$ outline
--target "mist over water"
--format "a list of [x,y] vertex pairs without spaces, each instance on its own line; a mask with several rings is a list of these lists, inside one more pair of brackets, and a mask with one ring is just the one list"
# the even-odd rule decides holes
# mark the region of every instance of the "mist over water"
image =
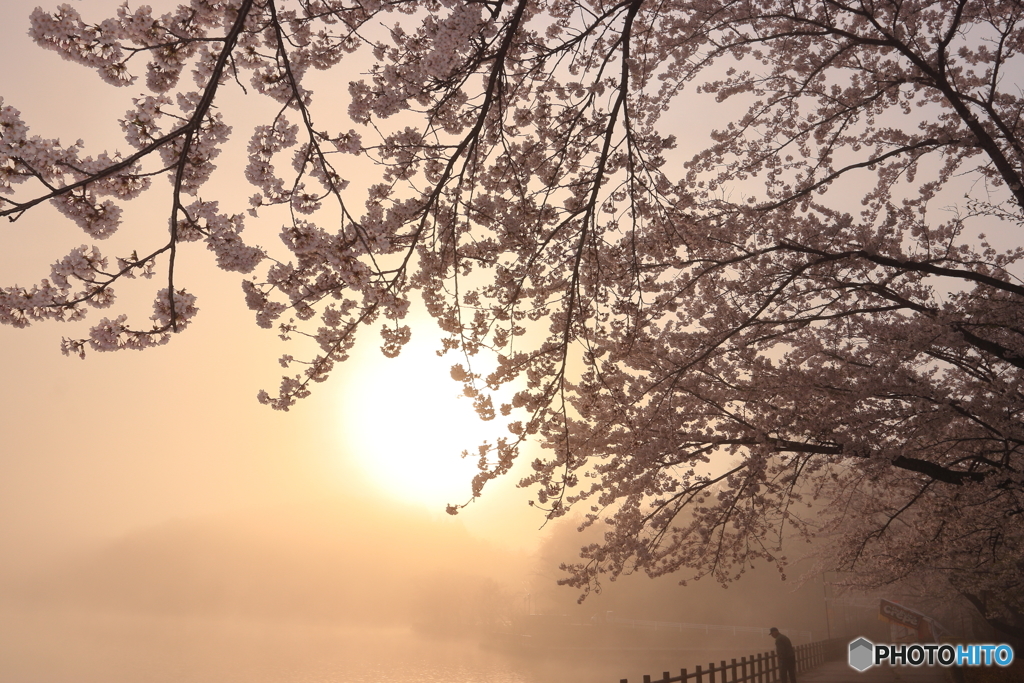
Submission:
[[714,584],[682,589],[674,579],[651,580],[644,576],[626,576],[577,605],[575,589],[556,586],[557,562],[573,558],[583,540],[570,522],[548,530],[537,552],[511,551],[470,534],[457,519],[431,515],[416,507],[386,506],[362,515],[372,502],[350,496],[303,505],[173,521],[143,528],[15,576],[0,577],[0,683],[602,683],[653,675],[770,650],[774,644],[760,633],[648,627],[636,620],[808,628],[818,624],[802,612],[820,602],[820,585],[794,594],[769,572],[760,572],[726,592]]
[[474,681],[501,683],[532,683],[540,680],[477,648],[454,642],[430,642],[401,629],[343,627],[320,624],[205,617],[179,617],[123,614],[18,612],[9,610],[0,613],[0,680],[30,683],[73,681],[80,683],[366,683],[384,681],[419,683]]
[[728,659],[727,651],[646,652],[641,650],[556,652],[542,653],[495,649],[474,638],[435,638],[403,628],[365,627],[320,623],[249,619],[0,609],[0,681],[34,683],[258,683],[617,683],[623,677],[639,682],[644,672],[659,676],[664,669],[678,674],[678,669],[717,656]]

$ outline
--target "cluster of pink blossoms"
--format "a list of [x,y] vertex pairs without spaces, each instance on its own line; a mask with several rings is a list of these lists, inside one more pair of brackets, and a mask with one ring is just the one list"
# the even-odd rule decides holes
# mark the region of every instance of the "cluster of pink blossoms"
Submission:
[[[120,206],[162,173],[171,181],[166,240],[108,265],[94,247],[73,251],[37,287],[0,290],[0,320],[19,326],[43,318],[80,319],[86,306],[109,306],[114,281],[167,267],[150,328],[135,331],[123,317],[106,318],[83,339],[65,341],[66,352],[135,348],[163,342],[195,315],[195,299],[172,282],[186,242],[204,240],[221,268],[253,274],[242,286],[259,325],[311,342],[311,359],[282,361],[302,368],[260,401],[286,411],[348,356],[358,330],[379,325],[385,354],[397,355],[413,331],[402,322],[418,294],[444,334],[442,351],[461,355],[454,372],[483,418],[516,417],[507,435],[483,447],[473,493],[512,468],[527,438],[547,446],[522,481],[551,519],[579,508],[587,525],[610,521],[603,543],[588,547],[565,581],[586,591],[602,577],[642,569],[658,576],[685,568],[729,582],[754,561],[784,564],[777,546],[783,532],[838,534],[829,562],[885,580],[900,565],[941,567],[944,580],[964,593],[978,585],[1010,606],[1001,615],[1024,614],[1010,562],[996,563],[983,583],[969,558],[1018,549],[1024,536],[1024,432],[1021,249],[997,250],[973,233],[1021,222],[1024,193],[1021,60],[1024,56],[1024,8],[1014,0],[882,0],[866,5],[812,2],[659,2],[393,0],[189,0],[161,17],[144,8],[88,25],[70,5],[31,17],[35,40],[120,86],[135,82],[128,66],[147,59],[147,89],[121,121],[131,153],[86,157],[82,147],[30,136],[17,111],[0,103],[0,215],[14,218],[49,200],[96,240],[118,228]],[[264,96],[271,105],[250,138],[243,175],[256,189],[249,215],[283,222],[278,251],[247,246],[242,216],[199,196],[232,129],[228,88]],[[356,54],[362,79],[348,83],[348,113],[356,128],[332,137],[309,85],[314,69],[330,69]],[[803,506],[824,495],[859,520],[847,536],[841,511],[825,526]],[[348,180],[367,169],[377,170],[358,210]],[[721,123],[701,121],[711,100],[740,112]],[[486,376],[472,369],[475,355],[493,351],[498,369]],[[863,567],[868,547],[889,554],[870,572]],[[495,407],[490,393],[513,386],[514,397]],[[938,216],[935,207],[959,203],[955,212]]]

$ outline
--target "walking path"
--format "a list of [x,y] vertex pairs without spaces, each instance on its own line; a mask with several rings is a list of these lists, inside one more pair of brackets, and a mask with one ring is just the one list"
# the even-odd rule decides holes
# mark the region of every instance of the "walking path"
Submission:
[[797,675],[798,683],[948,683],[946,668],[939,666],[895,666],[873,666],[863,672],[856,671],[844,660],[827,662]]

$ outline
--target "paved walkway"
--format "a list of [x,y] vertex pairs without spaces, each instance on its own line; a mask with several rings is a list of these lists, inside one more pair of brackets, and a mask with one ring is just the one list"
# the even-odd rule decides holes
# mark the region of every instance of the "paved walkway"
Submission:
[[855,671],[845,660],[828,662],[796,676],[798,683],[948,683],[946,668],[939,666],[899,666],[895,667],[885,666],[873,666],[863,672]]

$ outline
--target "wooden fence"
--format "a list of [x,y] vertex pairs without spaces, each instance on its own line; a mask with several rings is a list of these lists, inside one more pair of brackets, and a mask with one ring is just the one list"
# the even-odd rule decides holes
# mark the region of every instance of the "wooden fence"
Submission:
[[[678,676],[672,676],[670,672],[663,672],[661,679],[652,679],[650,675],[643,675],[643,683],[687,683],[691,678],[697,683],[776,683],[779,679],[779,671],[775,652],[766,652],[741,658],[738,662],[734,657],[729,664],[723,659],[718,667],[713,662],[705,669],[698,665],[692,672],[683,667]],[[797,672],[803,672],[830,660],[841,659],[845,652],[845,645],[841,640],[833,639],[796,646]],[[628,679],[621,679],[619,683],[628,683]]]

